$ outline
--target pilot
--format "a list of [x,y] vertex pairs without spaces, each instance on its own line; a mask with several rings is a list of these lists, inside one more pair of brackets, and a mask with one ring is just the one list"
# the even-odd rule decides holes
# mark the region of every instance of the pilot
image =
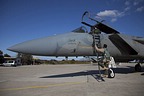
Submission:
[[107,45],[105,44],[104,43],[103,48],[98,48],[95,44],[95,47],[96,51],[102,53],[102,58],[100,60],[99,64],[104,70],[104,77],[108,77],[108,68],[111,58],[110,60],[110,55],[107,49]]
[[91,30],[90,34],[101,34],[101,32],[98,28],[94,27],[92,27]]

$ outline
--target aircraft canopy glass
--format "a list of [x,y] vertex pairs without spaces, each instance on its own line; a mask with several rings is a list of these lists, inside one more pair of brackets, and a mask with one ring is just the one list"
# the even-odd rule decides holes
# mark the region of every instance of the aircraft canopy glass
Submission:
[[72,31],[72,32],[81,33],[87,33],[88,32],[86,28],[83,26],[82,26],[78,28]]

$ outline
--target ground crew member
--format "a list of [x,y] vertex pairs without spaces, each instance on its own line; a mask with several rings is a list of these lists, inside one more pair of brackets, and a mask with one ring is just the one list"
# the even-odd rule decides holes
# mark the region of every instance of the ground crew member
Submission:
[[107,49],[107,45],[105,44],[104,43],[103,48],[98,48],[95,44],[95,48],[97,52],[101,52],[102,53],[102,57],[99,64],[103,69],[104,67],[104,77],[108,77],[108,68],[110,61],[110,55]]

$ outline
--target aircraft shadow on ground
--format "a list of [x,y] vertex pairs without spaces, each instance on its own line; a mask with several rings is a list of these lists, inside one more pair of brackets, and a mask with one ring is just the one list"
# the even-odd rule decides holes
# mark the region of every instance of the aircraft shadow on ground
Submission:
[[[114,68],[114,72],[116,73],[123,74],[135,73],[135,67],[129,66],[128,66],[124,68]],[[142,68],[141,72],[144,72],[144,68]]]
[[89,75],[98,74],[98,70],[92,70],[88,71],[84,71],[72,73],[63,74],[53,75],[41,77],[39,78],[57,78],[70,77],[80,76],[84,76]]
[[[89,71],[84,71],[72,73],[60,74],[56,75],[52,75],[40,77],[41,78],[58,78],[71,77],[81,76],[92,75],[90,76],[98,75],[99,74],[99,70],[87,70]],[[136,72],[134,71],[134,67],[128,66],[125,68],[114,68],[114,72],[120,74],[128,74]],[[101,71],[102,75],[104,72],[105,71]],[[144,72],[144,70],[141,71]],[[144,73],[140,74],[143,75],[143,74]]]

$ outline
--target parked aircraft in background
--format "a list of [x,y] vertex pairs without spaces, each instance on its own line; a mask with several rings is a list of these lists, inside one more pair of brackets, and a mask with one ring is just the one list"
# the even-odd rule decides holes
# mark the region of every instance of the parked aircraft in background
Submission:
[[[87,14],[89,19],[96,22],[96,24],[95,25],[91,25],[83,21],[83,19],[82,20],[82,24],[83,24],[90,27],[92,29],[88,32],[86,28],[87,27],[81,27],[74,30],[65,34],[58,35],[42,38],[24,42],[19,44],[17,44],[7,49],[16,52],[30,54],[34,55],[47,56],[57,56],[55,57],[62,56],[66,56],[64,57],[73,56],[97,56],[93,46],[94,43],[98,45],[99,47],[105,44],[107,44],[109,53],[114,57],[115,61],[123,62],[124,61],[138,60],[141,61],[144,60],[144,39],[143,37],[129,36],[122,34],[114,29],[108,26],[103,23],[96,20],[90,17],[90,14],[87,12],[85,12],[82,17],[83,18],[84,18]],[[140,71],[141,69],[140,62],[135,66],[136,71]],[[101,31],[97,33],[93,31],[93,29],[97,29]]]

